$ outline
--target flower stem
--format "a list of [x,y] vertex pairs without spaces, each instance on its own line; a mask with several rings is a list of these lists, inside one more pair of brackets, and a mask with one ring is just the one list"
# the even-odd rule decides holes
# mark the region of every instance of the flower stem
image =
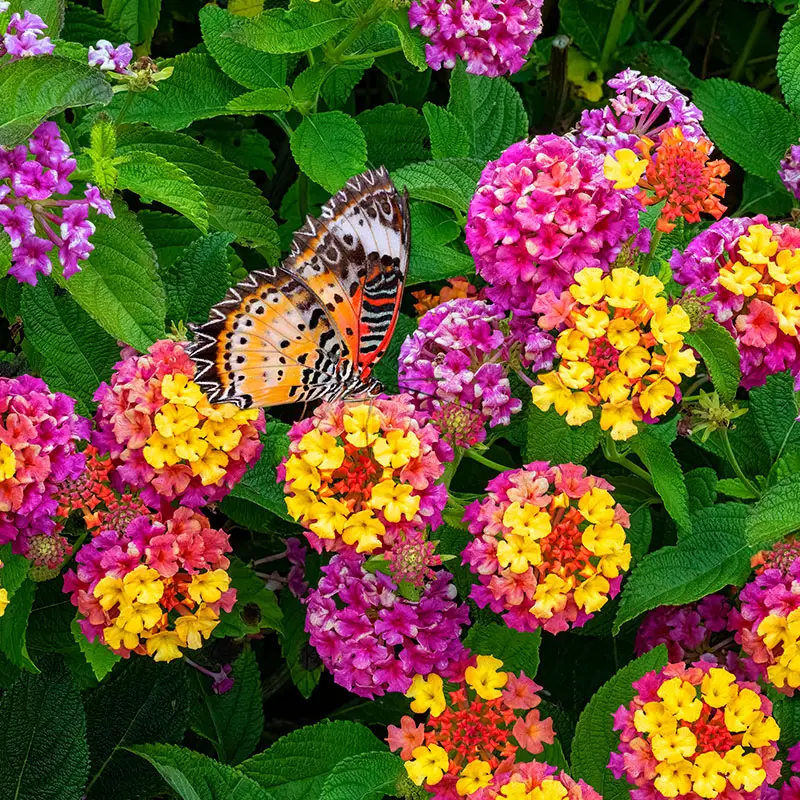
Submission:
[[617,48],[623,23],[628,11],[630,4],[630,0],[617,0],[614,9],[602,52],[600,64],[600,71],[604,73],[608,66]]
[[371,52],[367,52],[360,54],[351,54],[341,56],[340,61],[343,62],[358,61],[371,58],[376,59],[387,55],[391,55],[402,51],[402,46],[397,46],[395,47],[387,48],[383,50]]
[[748,489],[757,497],[761,497],[761,492],[757,487],[745,474],[740,465],[732,448],[729,438],[727,429],[721,428],[719,432],[727,459],[737,476]]
[[604,455],[607,460],[624,467],[634,474],[653,486],[654,484],[651,474],[645,469],[639,466],[625,456],[620,454],[613,439],[606,435],[601,441],[602,450]]
[[115,121],[115,125],[118,127],[121,125],[124,118],[128,112],[131,106],[133,101],[134,93],[128,90],[127,94],[119,113]]
[[686,10],[667,32],[663,37],[663,40],[668,42],[673,37],[685,26],[697,10],[698,10],[705,0],[695,0]]
[[466,450],[464,455],[498,472],[504,472],[513,468],[512,467],[495,462],[472,450]]
[[642,261],[639,270],[641,274],[646,274],[652,261],[663,234],[662,230],[656,230],[651,239],[649,250]]
[[737,81],[747,65],[750,55],[770,16],[771,12],[771,8],[764,8],[758,14],[747,39],[729,75],[730,80]]

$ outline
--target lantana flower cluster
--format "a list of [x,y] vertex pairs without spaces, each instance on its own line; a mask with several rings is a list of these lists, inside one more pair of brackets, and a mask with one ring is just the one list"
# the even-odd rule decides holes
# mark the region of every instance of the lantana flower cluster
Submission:
[[83,454],[77,451],[78,443],[89,436],[89,422],[75,413],[75,401],[65,394],[50,391],[41,379],[25,375],[14,379],[0,378],[0,545],[12,543],[14,552],[30,557],[37,566],[56,567],[68,550],[54,518],[57,507],[56,497],[62,482],[77,478],[83,471],[85,460]]
[[76,568],[64,575],[64,589],[79,612],[79,625],[89,641],[99,640],[114,652],[126,658],[133,652],[151,656],[157,661],[169,661],[182,657],[182,648],[199,649],[217,625],[221,610],[230,611],[235,603],[236,591],[230,587],[229,560],[226,555],[231,549],[227,533],[211,527],[206,516],[187,507],[178,507],[167,522],[156,520],[151,515],[138,517],[129,524],[124,533],[103,530],[76,553]]
[[417,316],[421,318],[426,312],[445,302],[458,299],[477,299],[478,293],[477,287],[472,284],[468,278],[459,276],[448,279],[445,286],[437,293],[433,294],[423,289],[410,292],[415,301],[414,308]]
[[412,28],[417,28],[430,41],[426,46],[426,61],[433,70],[454,68],[459,59],[465,61],[467,73],[492,77],[521,71],[533,42],[542,30],[541,0],[413,0],[409,12],[409,22]]
[[789,148],[780,163],[778,174],[783,184],[796,200],[800,199],[800,144],[795,144]]
[[[445,800],[505,798],[515,800],[531,797],[564,798],[567,794],[562,775],[554,777],[554,769],[540,762],[524,763],[554,741],[552,718],[542,719],[538,708],[540,687],[522,672],[518,675],[502,670],[503,662],[493,656],[477,655],[465,662],[457,676],[445,684],[439,675],[415,675],[407,694],[412,699],[411,710],[416,714],[428,713],[425,723],[417,724],[409,715],[402,718],[400,727],[389,725],[388,740],[391,749],[399,752],[410,780],[428,790],[435,800]],[[578,790],[573,797],[598,798],[594,793],[582,794]]]
[[637,434],[637,422],[652,422],[669,411],[680,398],[679,385],[683,377],[694,374],[698,362],[690,348],[684,348],[683,334],[692,327],[686,311],[679,305],[669,306],[663,294],[664,286],[657,277],[641,275],[626,267],[617,267],[605,278],[600,268],[587,268],[578,273],[572,286],[557,297],[550,293],[537,299],[535,308],[541,311],[539,325],[544,329],[557,328],[556,349],[558,356],[554,371],[538,374],[539,384],[532,388],[533,403],[543,412],[553,407],[572,426],[583,425],[594,417],[595,409],[600,408],[600,428],[610,431],[614,440],[626,440]]
[[[11,61],[16,61],[22,58],[43,55],[51,55],[54,51],[55,47],[48,36],[43,36],[48,26],[38,15],[26,10],[24,14],[14,13],[7,22],[7,26],[0,40],[0,57],[9,55]],[[9,2],[0,2],[0,15],[8,12],[10,6]]]
[[604,175],[602,157],[560,136],[545,135],[513,145],[485,168],[470,206],[466,231],[466,242],[475,260],[478,273],[491,284],[486,295],[503,309],[530,316],[532,303],[537,294],[551,291],[558,294],[570,285],[576,272],[584,267],[609,268],[627,241],[637,234],[640,204],[633,189],[617,190]]
[[88,47],[88,62],[90,66],[94,66],[105,72],[111,72],[122,75],[134,75],[133,71],[128,68],[134,56],[130,43],[124,43],[115,47],[110,41],[102,39],[97,41],[96,45]]
[[416,674],[427,675],[433,672],[446,677],[456,673],[465,653],[459,636],[469,621],[467,605],[456,603],[456,589],[449,573],[442,571],[426,582],[417,601],[408,600],[398,593],[398,587],[391,577],[381,572],[367,572],[363,557],[347,553],[334,555],[329,565],[322,568],[323,576],[308,598],[305,629],[309,634],[310,644],[315,648],[337,683],[359,696],[371,698],[390,692],[406,692]]
[[401,347],[399,362],[399,385],[405,390],[421,395],[420,406],[428,412],[448,443],[454,446],[469,447],[485,439],[485,426],[509,425],[512,415],[522,408],[521,400],[513,397],[503,357],[506,338],[501,326],[504,316],[485,301],[457,299],[442,304],[423,315],[417,330],[406,339]]
[[551,466],[546,462],[533,462],[522,469],[506,471],[489,482],[486,498],[467,507],[464,519],[475,538],[464,550],[462,560],[481,581],[471,588],[471,597],[480,606],[501,614],[508,627],[523,631],[532,631],[539,627],[554,633],[581,626],[619,592],[622,572],[629,568],[631,557],[630,545],[626,541],[625,529],[629,526],[629,515],[613,498],[611,484],[601,478],[588,475],[585,467],[573,464]]
[[94,443],[100,452],[109,453],[115,465],[115,478],[137,491],[148,506],[159,510],[162,501],[175,501],[194,508],[222,500],[241,478],[248,466],[257,460],[262,450],[259,434],[265,427],[263,412],[256,409],[239,409],[233,404],[212,404],[194,381],[195,366],[180,343],[161,339],[152,345],[147,354],[139,355],[131,348],[124,349],[110,382],[102,384],[94,395],[98,405]]
[[12,263],[8,273],[19,281],[35,285],[39,274],[48,275],[53,271],[49,253],[56,248],[65,279],[80,271],[80,262],[88,258],[94,247],[90,240],[96,226],[89,219],[91,209],[112,218],[114,214],[110,203],[101,196],[99,189],[88,183],[83,198],[70,200],[57,198],[71,193],[73,186],[69,180],[77,165],[69,146],[62,138],[55,122],[43,122],[33,133],[27,143],[10,149],[0,147],[0,224],[10,239],[12,251]]
[[347,404],[343,402],[322,403],[312,416],[294,424],[289,432],[289,455],[278,468],[278,479],[285,480],[286,502],[290,515],[302,524],[311,545],[318,550],[370,553],[390,544],[400,532],[439,526],[446,499],[446,487],[434,483],[444,472],[444,461],[452,457],[452,452],[433,425],[426,423],[407,394],[389,398],[379,398],[367,403]]
[[725,326],[735,339],[741,355],[742,386],[748,389],[763,385],[769,375],[789,369],[798,380],[800,368],[800,232],[788,225],[770,224],[764,216],[753,218],[723,219],[713,225],[693,239],[683,254],[675,251],[671,260],[675,279],[702,298],[709,298],[709,307],[716,320]]
[[631,791],[632,800],[649,800],[654,797],[726,799],[759,798],[761,787],[774,783],[780,775],[780,762],[775,759],[780,728],[772,716],[772,704],[755,683],[739,680],[726,669],[701,661],[689,666],[682,663],[670,664],[660,671],[648,673],[632,685],[637,693],[629,706],[621,706],[615,714],[614,729],[620,731],[620,750],[612,752],[609,767],[616,778],[624,777],[638,788]]

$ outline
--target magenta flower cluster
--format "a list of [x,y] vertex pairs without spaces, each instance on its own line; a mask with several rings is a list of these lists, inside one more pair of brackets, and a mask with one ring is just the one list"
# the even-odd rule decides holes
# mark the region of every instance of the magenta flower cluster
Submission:
[[130,43],[124,43],[116,47],[108,40],[100,39],[95,46],[90,46],[88,52],[88,62],[90,66],[96,66],[102,71],[114,72],[123,75],[130,75],[134,73],[128,68],[133,58],[133,51]]
[[778,173],[781,180],[786,188],[793,196],[796,200],[800,200],[800,144],[796,144],[791,146],[784,157],[781,161]]
[[394,581],[387,574],[366,572],[363,557],[343,553],[334,556],[329,565],[322,568],[323,575],[317,588],[309,594],[305,630],[310,634],[310,640],[337,683],[359,696],[371,698],[390,692],[406,692],[415,674],[427,675],[434,671],[445,678],[454,677],[463,667],[467,652],[460,640],[461,630],[469,622],[467,605],[455,603],[456,591],[449,573],[441,571],[426,585],[418,602],[408,601],[399,595]]
[[[18,13],[13,14],[0,41],[0,57],[9,54],[11,62],[27,57],[53,54],[54,46],[49,37],[43,35],[48,26],[38,15],[26,10],[22,16]],[[7,12],[10,4],[6,2],[0,2],[0,13]]]
[[56,247],[64,278],[68,278],[80,271],[79,262],[85,260],[94,248],[90,240],[96,226],[89,220],[90,208],[113,218],[114,214],[110,203],[102,197],[98,189],[89,183],[82,199],[57,199],[72,192],[73,186],[69,179],[77,165],[69,146],[62,138],[58,126],[53,122],[44,122],[34,132],[26,145],[20,145],[12,149],[0,148],[0,224],[10,238],[12,249],[12,264],[9,271],[18,281],[35,285],[39,274],[50,275],[52,267],[49,253]]
[[421,406],[432,414],[445,439],[456,446],[467,447],[485,439],[485,423],[493,426],[510,424],[511,415],[521,410],[522,402],[513,396],[504,361],[505,336],[500,326],[504,316],[486,302],[469,299],[455,299],[436,306],[421,318],[418,329],[403,342],[399,360],[399,383],[402,390],[421,393]]
[[[52,566],[46,552],[65,553],[54,518],[57,507],[56,496],[62,481],[78,478],[84,468],[85,458],[77,449],[77,443],[89,435],[89,422],[75,413],[75,401],[63,393],[50,392],[44,381],[27,375],[14,379],[0,379],[0,545],[12,543],[14,552],[34,556],[36,562]],[[39,541],[56,538],[57,542]]]
[[624,243],[637,234],[638,214],[642,207],[634,190],[615,190],[603,172],[603,159],[588,149],[579,147],[564,137],[544,135],[511,146],[485,168],[469,210],[466,239],[480,275],[491,284],[486,293],[500,308],[529,316],[536,294],[552,291],[557,295],[569,286],[575,273],[586,267],[608,268],[620,252]]
[[414,0],[409,10],[409,21],[412,28],[419,28],[422,35],[429,39],[426,49],[426,61],[433,70],[454,68],[458,60],[464,60],[468,73],[493,77],[521,70],[533,42],[542,30],[541,0]]
[[664,129],[679,126],[686,138],[695,140],[705,135],[701,125],[703,115],[699,108],[669,82],[659,77],[643,75],[635,70],[627,69],[608,81],[608,85],[618,93],[607,105],[598,109],[583,110],[576,132],[572,136],[577,144],[587,147],[603,155],[624,148],[636,151],[636,144],[644,135],[654,140]]

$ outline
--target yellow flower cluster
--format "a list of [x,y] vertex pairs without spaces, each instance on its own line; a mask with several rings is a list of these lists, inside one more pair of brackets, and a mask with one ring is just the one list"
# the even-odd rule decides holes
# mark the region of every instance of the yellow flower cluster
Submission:
[[214,484],[224,477],[229,463],[228,453],[236,448],[242,437],[240,426],[258,419],[258,409],[239,409],[233,404],[211,404],[198,385],[182,373],[165,375],[161,385],[161,392],[166,402],[155,415],[153,422],[155,429],[147,440],[143,452],[144,459],[156,470],[182,463],[188,464],[194,475],[199,476],[204,486]]
[[639,157],[634,151],[628,148],[623,148],[615,151],[614,155],[609,154],[604,157],[604,176],[608,179],[614,181],[613,189],[629,189],[637,186],[647,168],[647,160]]
[[629,268],[620,267],[605,276],[600,268],[586,268],[577,273],[569,292],[569,307],[564,328],[556,338],[557,366],[555,370],[539,375],[540,384],[532,388],[532,400],[541,411],[548,411],[552,405],[573,426],[583,425],[593,417],[593,409],[601,407],[600,424],[616,440],[627,440],[637,433],[637,424],[646,416],[659,417],[671,409],[682,376],[694,375],[697,362],[690,348],[683,348],[683,334],[690,329],[690,320],[681,306],[669,306],[662,294],[664,287],[658,278],[640,275]]
[[774,686],[781,689],[785,687],[795,691],[800,685],[800,609],[795,609],[785,617],[774,614],[770,614],[761,621],[757,629],[757,633],[775,661],[767,667],[767,677]]

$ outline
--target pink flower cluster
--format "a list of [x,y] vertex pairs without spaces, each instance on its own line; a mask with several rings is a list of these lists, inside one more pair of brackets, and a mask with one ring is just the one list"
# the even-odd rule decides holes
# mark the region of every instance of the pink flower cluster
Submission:
[[[49,37],[43,36],[44,32],[48,27],[38,15],[26,10],[22,16],[18,13],[13,14],[0,41],[0,57],[9,54],[11,62],[27,57],[53,54],[54,46]],[[0,2],[0,13],[6,13],[9,8],[9,2]]]
[[[258,460],[262,449],[259,432],[264,430],[264,412],[238,411],[231,404],[223,407],[212,405],[193,382],[195,366],[182,345],[170,340],[160,340],[153,344],[146,355],[140,355],[132,348],[123,348],[121,361],[116,364],[110,383],[101,384],[94,397],[98,404],[93,442],[101,453],[109,453],[115,465],[114,481],[140,491],[142,500],[152,508],[160,509],[162,501],[176,501],[193,508],[221,500],[241,478],[249,465]],[[226,443],[203,448],[201,439],[212,435],[206,423],[214,425],[214,441],[225,439]],[[168,451],[163,460],[156,458],[162,446]],[[170,401],[165,396],[165,378],[169,381]],[[159,432],[175,433],[169,440]],[[238,420],[239,415],[245,415],[252,421]]]
[[409,10],[409,21],[412,28],[419,28],[422,35],[431,41],[426,46],[426,60],[431,69],[454,68],[458,59],[464,60],[468,73],[493,77],[521,70],[533,42],[542,30],[541,0],[414,0]]
[[800,144],[796,144],[791,146],[780,163],[780,167],[778,171],[779,176],[785,187],[793,196],[796,200],[800,199]]
[[14,379],[0,378],[0,545],[12,543],[14,552],[31,557],[38,565],[53,566],[65,553],[62,540],[50,541],[59,535],[54,517],[57,507],[56,495],[62,482],[77,478],[84,468],[84,456],[76,450],[77,442],[89,436],[89,423],[75,413],[75,401],[64,394],[50,391],[44,382],[30,375]]
[[322,569],[323,575],[317,588],[309,594],[305,630],[310,634],[310,640],[337,683],[359,696],[371,698],[390,692],[406,692],[415,674],[426,675],[434,672],[445,677],[455,676],[468,654],[460,640],[461,630],[469,621],[467,605],[455,603],[456,591],[449,573],[441,571],[425,587],[418,602],[409,601],[398,594],[396,585],[387,574],[366,572],[363,557],[339,553]]
[[642,207],[634,190],[616,190],[604,175],[602,158],[587,148],[579,147],[564,137],[544,135],[513,145],[485,168],[470,206],[466,231],[466,242],[476,262],[478,273],[491,284],[486,294],[502,309],[529,316],[537,294],[551,291],[558,295],[571,284],[575,272],[587,267],[608,268],[626,243],[638,230],[638,214]]
[[399,382],[402,389],[421,394],[420,406],[432,415],[444,438],[452,445],[469,447],[486,438],[485,423],[492,427],[509,424],[512,414],[521,410],[522,402],[513,396],[504,361],[505,337],[500,325],[504,317],[488,303],[470,299],[455,299],[436,306],[422,317],[418,328],[401,346],[399,362]]
[[97,41],[96,46],[89,46],[88,59],[89,65],[98,67],[102,71],[114,72],[123,75],[133,75],[133,72],[128,68],[133,58],[133,51],[130,43],[124,43],[116,47],[108,40],[101,39]]
[[69,146],[61,137],[58,126],[53,122],[44,122],[34,131],[28,143],[11,149],[0,148],[0,224],[12,242],[12,265],[8,272],[19,281],[35,285],[39,274],[50,275],[52,268],[49,252],[56,246],[64,277],[68,278],[80,271],[79,262],[85,260],[94,248],[90,240],[96,226],[89,220],[90,208],[113,218],[114,214],[110,203],[103,198],[97,188],[88,183],[83,199],[56,199],[56,195],[68,195],[74,187],[69,180],[77,165]]

